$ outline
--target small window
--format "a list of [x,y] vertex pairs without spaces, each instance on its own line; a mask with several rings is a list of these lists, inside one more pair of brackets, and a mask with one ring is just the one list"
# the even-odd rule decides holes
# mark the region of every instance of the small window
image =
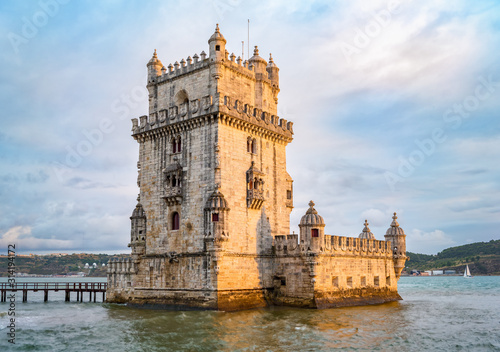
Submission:
[[213,213],[212,216],[212,222],[218,222],[219,220],[219,214],[217,213]]
[[374,285],[375,287],[379,287],[380,283],[379,276],[375,276],[374,279]]
[[346,246],[349,246],[349,238],[346,238]]
[[220,45],[216,45],[215,48],[216,51],[220,51]]
[[311,232],[311,237],[319,237],[319,230],[317,229],[312,229]]
[[366,277],[364,276],[362,277],[361,278],[361,287],[366,287]]
[[386,286],[391,286],[391,278],[392,277],[388,276],[386,278]]
[[281,287],[282,286],[286,286],[286,278],[284,277],[283,276],[280,280]]
[[340,248],[342,245],[342,240],[340,236],[338,239],[338,244]]
[[334,276],[332,279],[332,285],[335,287],[339,287],[339,281],[338,276]]
[[172,187],[176,187],[177,185],[177,180],[175,176],[173,176],[172,179]]
[[287,199],[290,200],[292,199],[292,192],[289,190],[287,190]]
[[352,288],[353,286],[353,282],[352,277],[347,277],[347,282],[346,280],[347,286],[347,287]]
[[182,143],[181,142],[181,138],[179,137],[177,141],[177,152],[181,152],[181,147]]
[[179,228],[179,214],[178,212],[174,212],[172,216],[172,230],[178,230]]
[[256,154],[257,152],[257,143],[256,139],[254,139],[252,140],[251,149],[252,153]]
[[247,152],[251,152],[251,140],[249,139],[247,139]]
[[172,141],[172,151],[173,153],[177,153],[177,144],[175,139],[173,140]]

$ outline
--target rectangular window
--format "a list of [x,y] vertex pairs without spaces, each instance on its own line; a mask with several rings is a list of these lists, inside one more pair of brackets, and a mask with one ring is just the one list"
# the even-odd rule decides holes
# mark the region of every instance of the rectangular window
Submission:
[[213,213],[212,216],[212,221],[214,222],[218,222],[219,220],[219,214],[217,213]]
[[362,277],[361,278],[361,287],[366,287],[366,277],[364,276]]
[[311,236],[314,237],[319,237],[319,230],[317,229],[312,229],[311,232]]
[[386,286],[391,286],[391,278],[392,277],[388,276],[386,278]]
[[353,286],[353,282],[352,277],[347,277],[347,287],[352,288]]
[[287,190],[287,198],[288,200],[292,199],[292,192],[289,190]]
[[374,285],[375,287],[379,287],[380,286],[379,277],[380,276],[375,276],[374,279]]
[[286,286],[286,278],[284,277],[283,276],[280,280],[281,287],[282,286]]

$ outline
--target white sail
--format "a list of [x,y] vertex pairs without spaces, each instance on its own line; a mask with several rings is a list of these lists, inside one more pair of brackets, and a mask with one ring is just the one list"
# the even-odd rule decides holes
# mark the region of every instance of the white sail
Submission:
[[464,272],[464,277],[472,277],[470,273],[470,271],[468,265],[466,265],[466,268]]

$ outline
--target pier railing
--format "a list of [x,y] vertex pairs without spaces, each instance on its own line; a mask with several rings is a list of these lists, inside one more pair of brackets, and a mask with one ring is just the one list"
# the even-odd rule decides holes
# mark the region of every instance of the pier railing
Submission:
[[107,282],[22,282],[8,283],[4,282],[0,284],[0,302],[6,302],[7,296],[7,292],[12,292],[23,291],[23,302],[27,302],[27,295],[28,291],[36,292],[40,291],[44,291],[44,301],[48,301],[48,292],[52,291],[56,292],[61,291],[65,291],[65,301],[70,301],[71,293],[76,291],[77,301],[83,301],[83,293],[89,293],[89,301],[92,301],[92,293],[93,295],[93,301],[96,302],[96,293],[102,293],[102,300],[105,301],[105,294],[107,287]]

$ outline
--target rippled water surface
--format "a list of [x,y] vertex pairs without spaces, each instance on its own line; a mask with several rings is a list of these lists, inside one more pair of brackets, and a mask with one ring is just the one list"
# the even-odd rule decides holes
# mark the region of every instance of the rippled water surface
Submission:
[[308,310],[288,308],[271,308],[228,313],[224,312],[200,311],[177,312],[134,309],[121,305],[98,303],[82,303],[64,302],[64,293],[49,294],[50,302],[44,303],[42,292],[28,294],[28,303],[21,303],[22,296],[18,293],[16,305],[16,345],[9,344],[6,336],[8,320],[6,303],[0,303],[0,351],[235,351],[425,351],[500,351],[500,277],[476,277],[469,279],[458,277],[402,277],[399,282],[399,291],[404,300],[381,305],[321,310]]

